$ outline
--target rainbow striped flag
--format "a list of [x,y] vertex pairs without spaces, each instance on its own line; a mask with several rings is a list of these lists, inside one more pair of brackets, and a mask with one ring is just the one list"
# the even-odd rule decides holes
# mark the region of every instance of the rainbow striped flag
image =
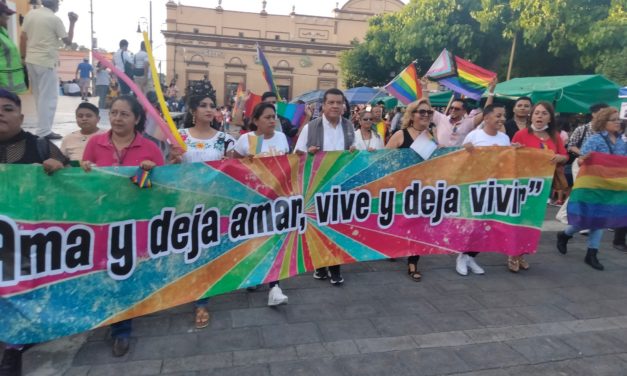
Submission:
[[579,228],[593,229],[606,228],[615,228],[627,226],[627,157],[600,153],[591,153],[580,169],[569,199],[568,208],[568,223]]
[[305,112],[305,104],[300,104],[277,102],[276,105],[276,110],[277,114],[283,117],[288,119],[292,125],[299,126]]
[[483,68],[459,57],[455,56],[445,49],[444,49],[428,71],[425,76],[439,83],[455,92],[459,93],[475,100],[479,100],[483,94],[488,88],[491,81],[496,77],[496,73]]
[[414,61],[390,82],[386,85],[384,87],[386,91],[395,97],[401,102],[406,105],[422,97],[422,89],[419,81],[418,74]]
[[262,73],[270,91],[274,92],[277,96],[277,100],[281,100],[280,94],[278,90],[274,81],[272,71],[270,66],[259,44],[257,44],[256,47],[257,53],[257,57],[262,66],[263,70]]
[[257,104],[261,103],[261,100],[262,96],[249,92],[244,106],[244,113],[246,117],[251,117],[252,114],[254,109]]

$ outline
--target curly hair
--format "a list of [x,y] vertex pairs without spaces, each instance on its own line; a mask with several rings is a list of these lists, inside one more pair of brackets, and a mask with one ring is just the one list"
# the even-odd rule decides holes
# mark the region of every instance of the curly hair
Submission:
[[431,108],[430,101],[426,98],[422,98],[409,104],[406,109],[401,121],[401,129],[405,129],[411,126],[413,114],[413,111],[417,110],[418,107],[423,104],[427,104]]
[[591,127],[594,132],[599,132],[604,131],[607,124],[610,118],[613,114],[618,113],[618,109],[611,107],[606,107],[601,109],[597,112],[596,116],[591,123]]

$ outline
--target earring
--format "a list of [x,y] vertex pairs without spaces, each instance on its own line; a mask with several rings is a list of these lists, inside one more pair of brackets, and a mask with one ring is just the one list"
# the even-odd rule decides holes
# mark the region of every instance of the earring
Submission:
[[196,114],[192,114],[192,125],[194,126],[196,122],[195,115]]

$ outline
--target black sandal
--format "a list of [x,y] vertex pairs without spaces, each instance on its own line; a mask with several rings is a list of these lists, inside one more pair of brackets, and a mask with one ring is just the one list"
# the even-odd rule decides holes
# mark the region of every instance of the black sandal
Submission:
[[[409,278],[416,282],[422,281],[421,280],[421,275],[419,271],[417,269],[417,264],[408,264],[408,274]],[[414,266],[413,271],[410,269],[412,269],[411,266]]]

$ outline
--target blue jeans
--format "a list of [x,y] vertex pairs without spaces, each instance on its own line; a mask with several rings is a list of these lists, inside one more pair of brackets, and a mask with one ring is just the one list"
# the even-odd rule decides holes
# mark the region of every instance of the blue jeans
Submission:
[[132,331],[132,319],[128,319],[115,323],[111,325],[111,337],[115,339],[116,338],[129,338]]
[[[593,249],[599,249],[601,240],[603,233],[603,229],[597,229],[595,230],[590,230],[588,237],[588,248]],[[578,228],[569,224],[564,231],[566,235],[571,236],[580,231],[584,229]]]

